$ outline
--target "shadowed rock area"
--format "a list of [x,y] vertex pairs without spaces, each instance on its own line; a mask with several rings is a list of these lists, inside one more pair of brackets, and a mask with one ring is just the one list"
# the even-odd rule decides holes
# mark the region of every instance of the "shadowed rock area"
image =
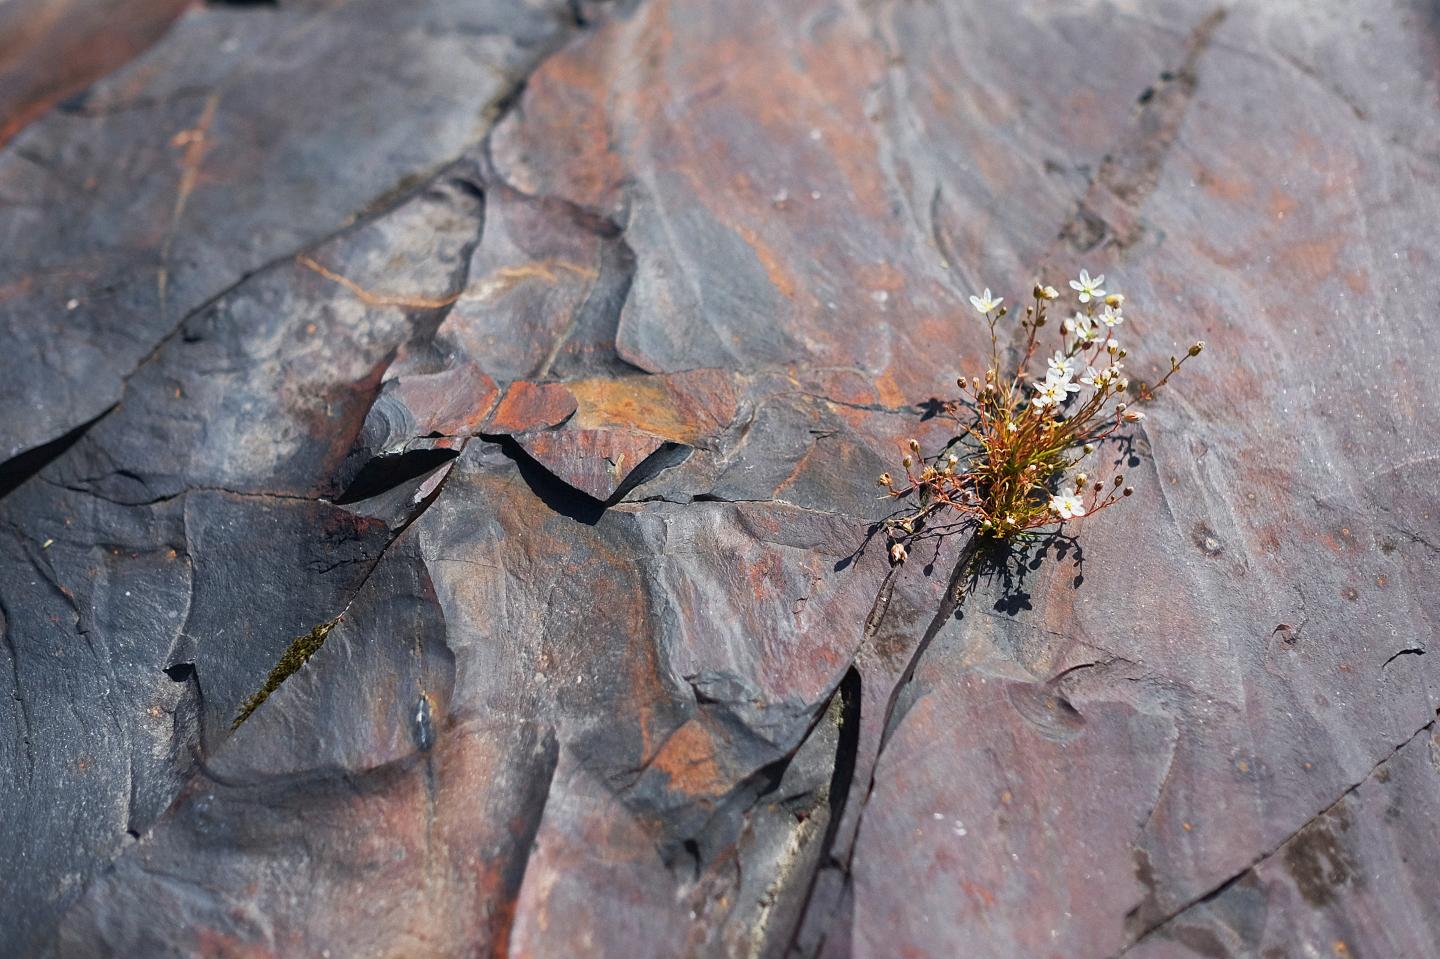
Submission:
[[[7,956],[395,956],[1091,959],[1418,959],[1440,955],[1440,658],[1429,654],[1437,633],[1440,330],[1428,314],[1440,291],[1440,14],[1431,2],[833,0],[449,0],[177,4],[150,0],[70,0],[0,13],[0,683],[0,954]],[[870,526],[888,512],[874,482],[912,435],[931,448],[949,435],[927,412],[989,353],[968,294],[987,285],[1011,296],[1086,267],[1126,291],[1144,362],[1203,337],[1210,346],[1149,412],[1129,474],[1137,495],[1060,546],[989,567],[957,610],[968,547],[952,538],[892,566]],[[93,34],[104,50],[81,61],[67,47]]]

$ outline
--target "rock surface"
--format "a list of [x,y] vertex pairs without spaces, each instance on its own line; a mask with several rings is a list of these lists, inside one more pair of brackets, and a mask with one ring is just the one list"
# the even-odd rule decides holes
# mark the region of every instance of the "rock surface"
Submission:
[[[1286,1],[1053,3],[631,0],[627,2],[289,1],[190,7],[149,52],[39,116],[45,104],[90,74],[33,79],[57,27],[22,5],[0,50],[7,143],[0,151],[0,459],[0,655],[10,694],[0,698],[0,949],[6,956],[629,956],[1415,959],[1440,955],[1440,748],[1436,605],[1439,332],[1425,311],[1440,292],[1432,223],[1440,213],[1440,18],[1432,5]],[[873,483],[909,436],[944,436],[924,412],[958,375],[979,373],[985,336],[966,299],[979,286],[1016,292],[1084,266],[1122,284],[1144,340],[1162,352],[1202,335],[1211,346],[1146,420],[1134,499],[1084,528],[1077,548],[989,568],[959,610],[952,599],[967,547],[951,539],[893,569],[866,528],[886,512]],[[81,31],[114,2],[71,0],[51,10]],[[111,17],[117,61],[151,34]],[[131,4],[159,25],[181,5]]]

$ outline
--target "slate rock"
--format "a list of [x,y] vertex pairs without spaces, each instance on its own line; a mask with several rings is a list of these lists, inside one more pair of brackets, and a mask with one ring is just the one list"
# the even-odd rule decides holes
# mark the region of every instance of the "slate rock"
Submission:
[[[24,128],[0,153],[11,241],[9,462],[0,473],[0,600],[8,675],[4,847],[24,881],[4,876],[0,938],[22,955],[678,955],[779,957],[1428,955],[1436,951],[1434,861],[1435,577],[1433,328],[1436,122],[1425,110],[1437,22],[1428,8],[1293,2],[1123,5],[630,2],[467,7],[437,2],[192,10],[143,58]],[[982,373],[989,342],[967,296],[986,286],[1014,299],[1040,274],[1055,285],[1082,265],[1125,292],[1136,376],[1202,336],[1210,345],[1136,428],[1126,503],[1026,552],[996,553],[957,536],[925,539],[895,566],[874,526],[893,509],[874,482],[914,436],[931,449],[954,433],[939,409],[956,376]]]

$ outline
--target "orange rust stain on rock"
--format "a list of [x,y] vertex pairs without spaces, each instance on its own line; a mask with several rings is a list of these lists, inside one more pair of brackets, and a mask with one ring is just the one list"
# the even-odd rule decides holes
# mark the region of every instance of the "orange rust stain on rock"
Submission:
[[978,902],[982,907],[987,908],[994,905],[996,898],[992,892],[985,887],[969,880],[962,880],[961,886],[965,893]]
[[[561,195],[590,208],[609,208],[625,173],[617,153],[612,150],[612,122],[621,123],[631,109],[621,96],[612,98],[609,88],[611,63],[637,61],[633,44],[634,25],[615,17],[601,26],[588,41],[551,57],[528,79],[522,107],[498,127],[492,140],[496,163],[512,184],[534,195]],[[530,166],[529,154],[542,152],[547,158],[544,168]]]
[[1209,168],[1201,167],[1195,173],[1196,183],[1209,194],[1224,200],[1240,202],[1249,199],[1254,191],[1253,185],[1244,179],[1229,179],[1222,177]]
[[1298,201],[1292,196],[1277,189],[1273,189],[1270,194],[1267,205],[1268,212],[1277,219],[1282,219],[1294,212],[1298,207]]
[[799,371],[793,369],[788,377],[797,389],[822,396],[832,401],[862,405],[871,405],[878,401],[870,379],[857,370],[849,369],[837,369],[805,372],[803,380]]
[[458,294],[436,298],[416,297],[372,292],[346,277],[328,269],[307,255],[302,254],[295,260],[298,264],[341,286],[369,307],[395,307],[413,309],[438,309],[453,304],[458,298]]
[[[81,0],[10,0],[0,18],[4,38],[0,38],[0,146],[63,99],[130,61],[163,35],[173,21],[190,5],[190,0],[111,0],[105,3]],[[158,68],[152,64],[142,64],[127,71],[130,80],[111,91],[115,101],[126,102],[137,98]]]
[[672,397],[661,377],[627,377],[618,379],[594,379],[571,382],[569,386],[577,401],[577,424],[587,428],[635,428],[678,441],[687,441],[696,435],[695,424],[685,422],[673,406]]
[[1369,275],[1364,270],[1352,270],[1344,273],[1342,277],[1349,290],[1358,295],[1366,295],[1370,289]]
[[537,384],[518,380],[510,386],[488,421],[487,431],[510,434],[552,428],[566,421],[577,409],[577,398],[565,386],[555,383]]
[[215,929],[203,928],[196,930],[196,954],[209,957],[224,957],[224,959],[275,959],[280,954],[270,950],[258,943],[245,941]]
[[21,279],[11,283],[0,285],[0,302],[30,293],[34,285],[33,277],[26,276]]
[[1230,269],[1237,269],[1246,265],[1249,261],[1250,256],[1249,252],[1232,252],[1221,249],[1212,243],[1198,236],[1191,241],[1194,248],[1206,259],[1213,264]]
[[465,301],[488,301],[501,297],[523,282],[530,280],[539,280],[551,286],[558,282],[560,273],[567,272],[588,280],[595,280],[599,273],[593,268],[566,260],[555,258],[548,258],[520,265],[499,268],[478,282],[471,291],[464,295]]
[[1281,250],[1277,258],[1284,272],[1295,278],[1304,282],[1306,286],[1317,283],[1336,274],[1340,254],[1346,241],[1344,236],[1338,233],[1332,233],[1321,237],[1293,244]]
[[876,377],[875,383],[879,396],[880,401],[884,406],[898,407],[906,404],[907,400],[895,377],[895,372],[893,368],[888,367]]
[[199,178],[200,168],[209,145],[209,136],[219,103],[219,93],[212,93],[208,97],[194,126],[178,133],[171,140],[171,146],[184,150],[181,157],[181,176],[172,213],[172,230],[182,216]]
[[786,584],[783,566],[777,554],[767,553],[747,566],[747,572],[750,582],[753,596],[757,603],[763,603],[774,598],[785,590]]
[[855,271],[856,280],[867,294],[882,291],[891,295],[897,294],[905,288],[906,282],[905,274],[887,262],[875,262],[858,266]]
[[766,272],[768,278],[777,291],[787,299],[795,299],[795,284],[784,269],[784,265],[769,245],[764,242],[754,230],[744,226],[734,226],[736,231],[754,251],[757,258]]
[[725,782],[715,758],[715,745],[710,733],[697,721],[689,720],[671,735],[651,764],[653,768],[667,775],[671,788],[691,796],[712,795],[722,790]]
[[732,376],[722,371],[699,370],[668,376],[642,376],[571,381],[567,386],[577,401],[576,425],[589,429],[633,429],[675,442],[691,445],[727,426],[734,417],[737,403],[736,386]]

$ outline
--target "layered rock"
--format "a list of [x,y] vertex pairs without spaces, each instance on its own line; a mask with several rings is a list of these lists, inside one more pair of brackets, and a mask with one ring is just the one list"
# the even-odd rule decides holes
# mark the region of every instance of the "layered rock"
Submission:
[[[1438,954],[1432,603],[1440,525],[1433,502],[1435,253],[1422,228],[1435,212],[1434,18],[1425,10],[1286,3],[1104,5],[847,3],[393,4],[366,1],[194,8],[138,60],[18,131],[0,153],[5,383],[0,602],[11,694],[5,698],[2,940],[18,955],[1215,956]],[[958,607],[965,542],[941,539],[892,567],[871,525],[888,511],[873,482],[909,438],[944,439],[936,399],[989,348],[966,298],[978,286],[1020,291],[1083,265],[1128,292],[1137,364],[1201,335],[1212,347],[1150,412],[1127,469],[1139,492],[1069,545],[993,563]]]

